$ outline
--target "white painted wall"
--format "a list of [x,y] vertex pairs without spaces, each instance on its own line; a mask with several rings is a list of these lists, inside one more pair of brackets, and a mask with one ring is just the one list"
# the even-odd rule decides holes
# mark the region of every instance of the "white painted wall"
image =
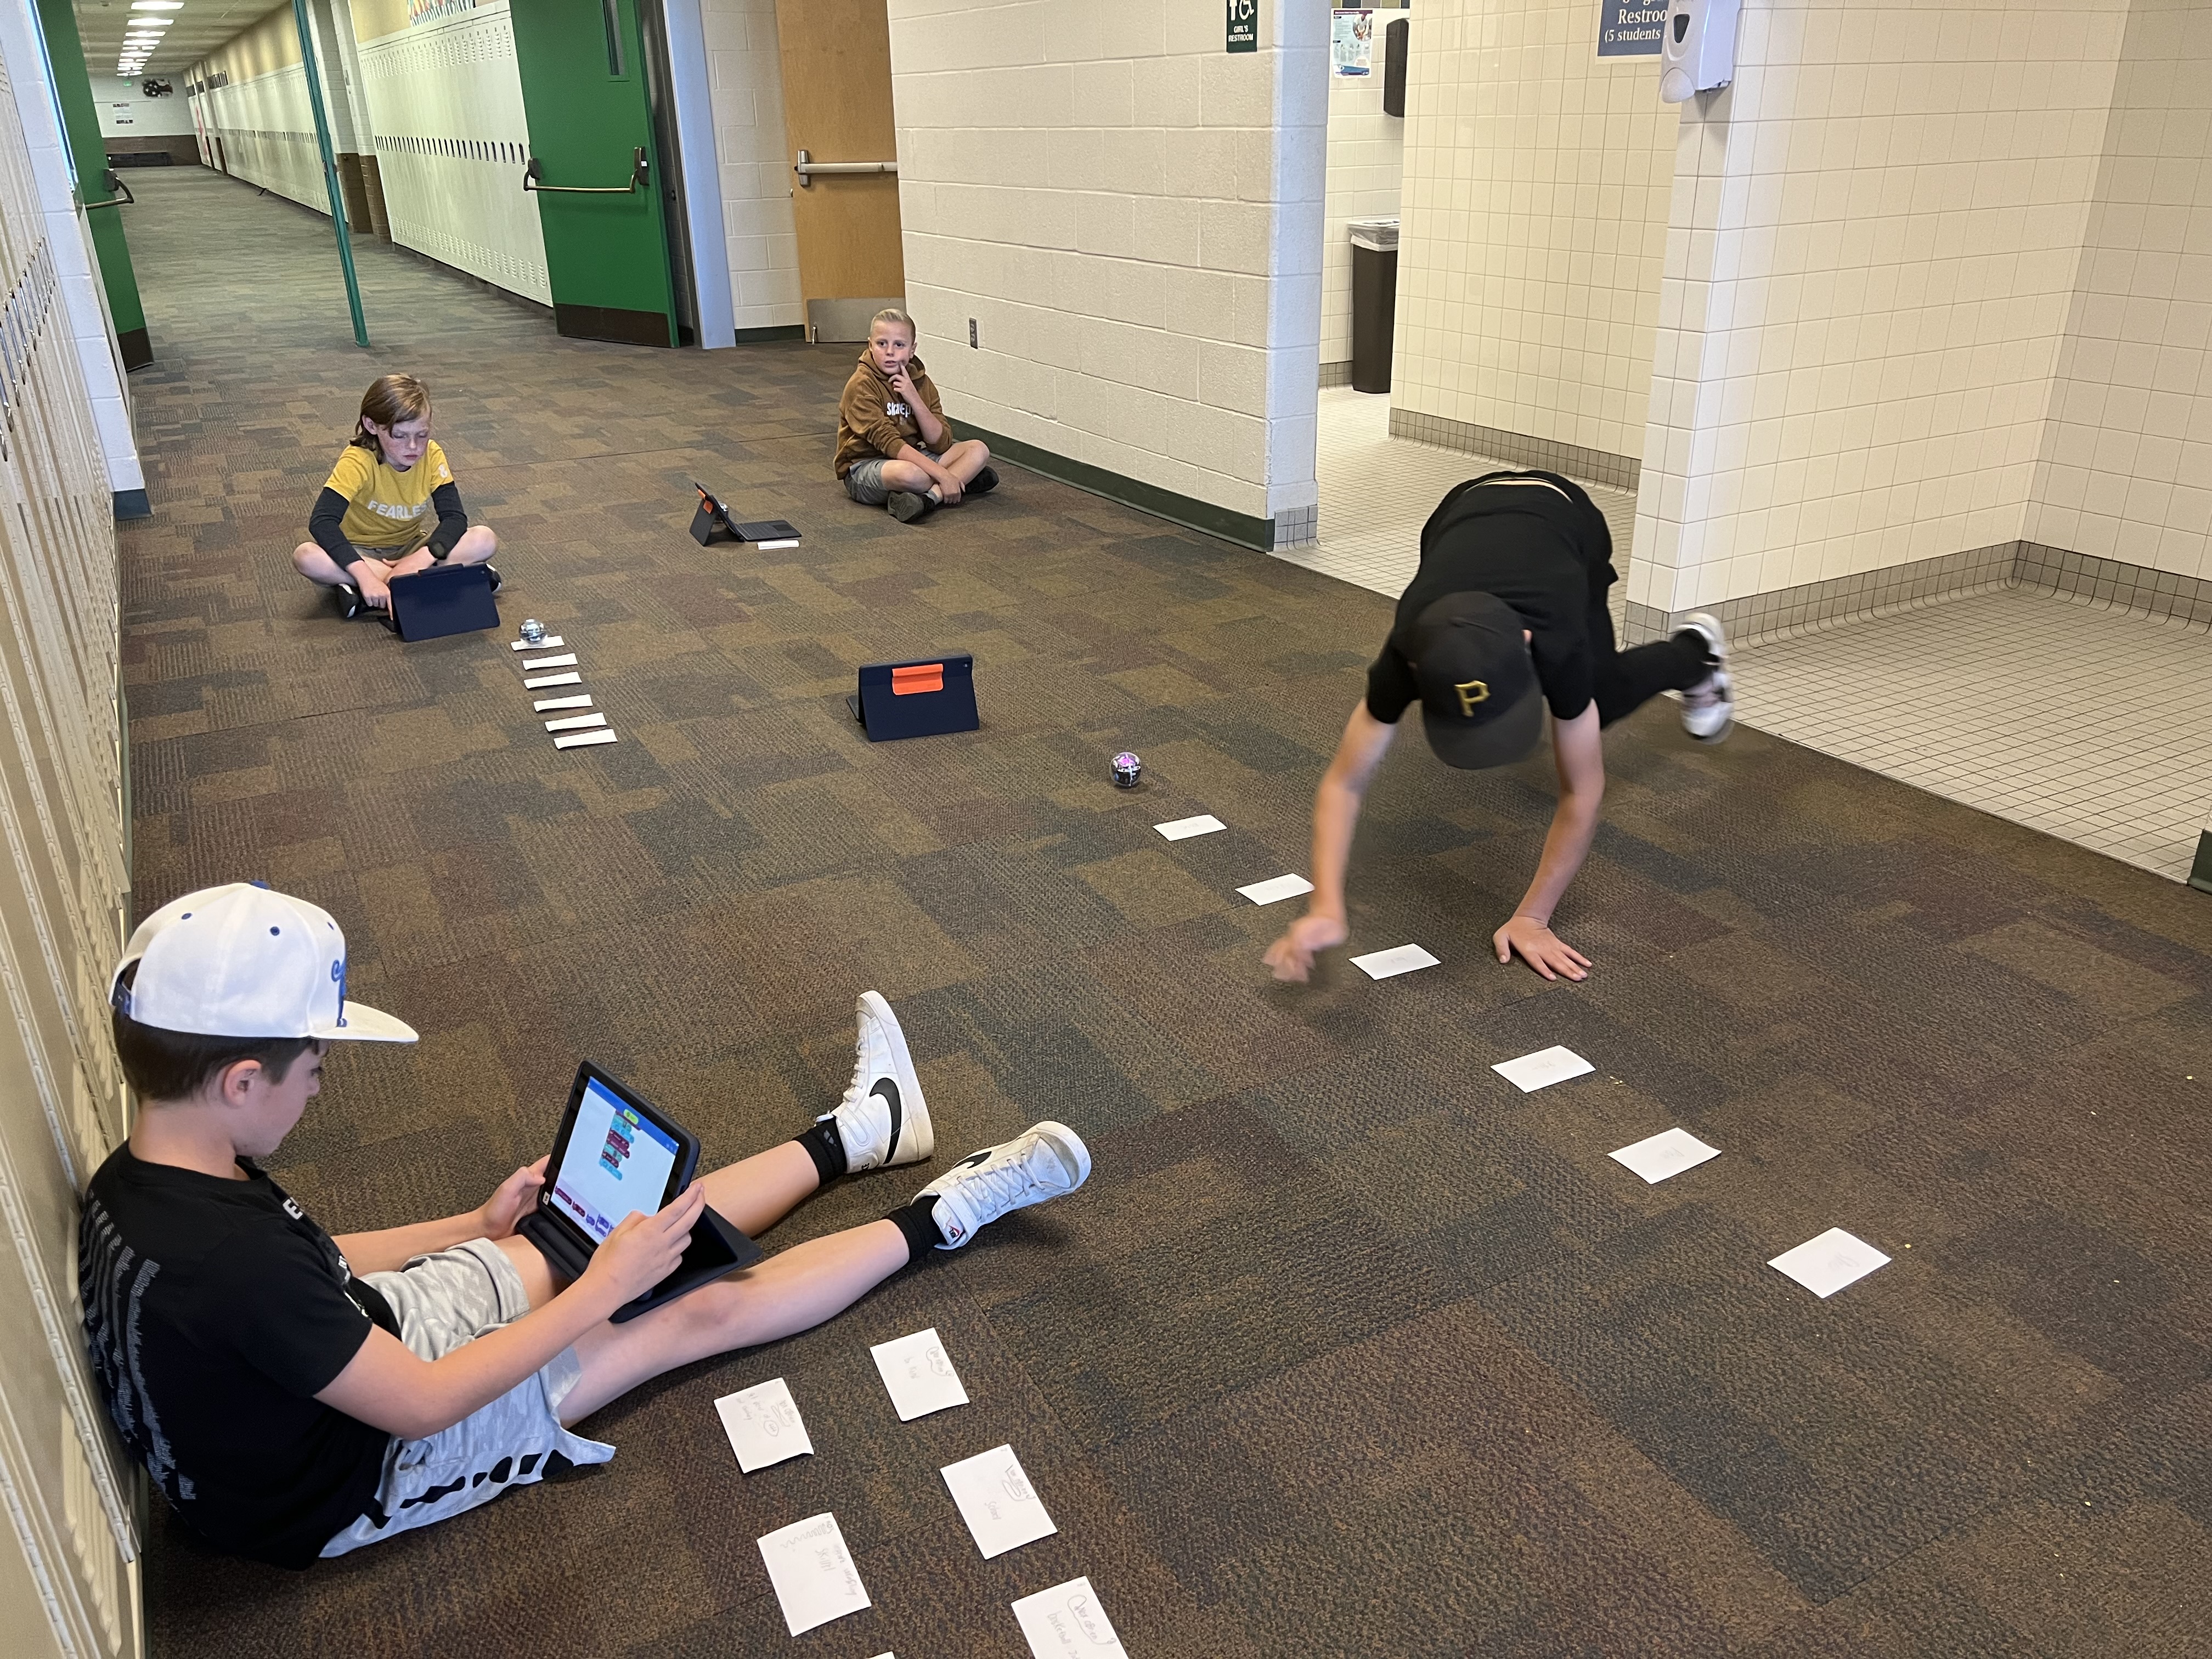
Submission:
[[1743,11],[1734,87],[1683,107],[1630,586],[1633,602],[1670,611],[2003,543],[2021,536],[2100,161],[2127,0],[2012,0],[2005,5],[1778,0]]
[[1410,44],[1393,408],[1629,457],[1643,453],[1674,153],[1675,112],[1659,100],[1655,58],[1598,58],[1595,0],[1424,0],[1414,13]]
[[[707,54],[733,323],[737,331],[803,325],[805,319],[791,201],[791,158],[785,153],[786,134],[774,0],[699,0]],[[703,263],[708,250],[697,248],[694,260]]]
[[1376,15],[1374,73],[1363,78],[1330,76],[1328,104],[1327,168],[1322,250],[1322,295],[1320,360],[1322,364],[1349,362],[1352,354],[1351,249],[1346,221],[1354,217],[1395,216],[1400,212],[1406,119],[1382,113],[1383,30],[1388,22],[1411,13],[1383,10]]
[[520,188],[529,141],[507,0],[480,0],[474,10],[430,19],[358,43],[359,87],[374,136],[374,149],[394,241],[541,303],[551,303],[542,228],[535,199]]
[[143,77],[122,78],[92,76],[91,88],[102,136],[135,137],[191,135],[193,131],[189,102],[182,91],[182,76],[161,76],[176,89],[168,96],[148,99],[142,91]]
[[[890,0],[890,33],[908,295],[927,360],[952,414],[1064,456],[1241,514],[1278,520],[1282,540],[1310,539],[1317,492],[1314,468],[1325,157],[1327,9],[1292,0],[1261,5],[1261,52],[1225,54],[1224,9],[1172,0]],[[979,322],[981,349],[967,347],[969,318]]]
[[2196,578],[2212,579],[2212,9],[2199,0],[2136,0],[2131,7],[2047,425],[2024,539]]

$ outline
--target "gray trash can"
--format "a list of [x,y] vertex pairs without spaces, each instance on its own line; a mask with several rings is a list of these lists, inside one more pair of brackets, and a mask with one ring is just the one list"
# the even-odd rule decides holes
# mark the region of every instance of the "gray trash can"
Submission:
[[1395,217],[1351,219],[1348,223],[1352,246],[1352,386],[1361,392],[1387,393],[1390,388],[1395,326],[1395,295],[1398,255],[1399,220]]

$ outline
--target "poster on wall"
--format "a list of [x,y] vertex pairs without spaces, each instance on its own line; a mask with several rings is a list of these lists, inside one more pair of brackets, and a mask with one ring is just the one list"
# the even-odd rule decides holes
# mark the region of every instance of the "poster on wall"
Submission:
[[1597,56],[1601,58],[1623,57],[1661,55],[1668,5],[1661,0],[1600,0]]
[[1333,74],[1348,76],[1365,76],[1372,73],[1373,24],[1371,9],[1334,9],[1332,14],[1331,62]]

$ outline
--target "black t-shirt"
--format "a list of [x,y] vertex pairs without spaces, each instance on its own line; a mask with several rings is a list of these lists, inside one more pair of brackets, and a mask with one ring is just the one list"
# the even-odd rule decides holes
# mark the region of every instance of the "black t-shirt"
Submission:
[[1425,609],[1450,593],[1475,591],[1491,593],[1517,612],[1530,632],[1534,668],[1549,708],[1560,720],[1572,720],[1588,707],[1595,692],[1595,651],[1589,619],[1614,580],[1609,527],[1596,507],[1540,483],[1490,484],[1479,478],[1457,486],[1439,505],[1423,528],[1419,569],[1399,601],[1391,636],[1370,670],[1366,707],[1376,720],[1394,725],[1420,693],[1402,643]]
[[188,1523],[221,1550],[291,1568],[309,1565],[328,1540],[363,1512],[379,1482],[391,1435],[313,1400],[350,1362],[375,1324],[398,1334],[392,1310],[374,1286],[356,1279],[333,1240],[268,1177],[243,1158],[244,1181],[138,1160],[125,1143],[109,1157],[90,1183],[81,1220],[79,1287],[91,1365],[117,1430]]

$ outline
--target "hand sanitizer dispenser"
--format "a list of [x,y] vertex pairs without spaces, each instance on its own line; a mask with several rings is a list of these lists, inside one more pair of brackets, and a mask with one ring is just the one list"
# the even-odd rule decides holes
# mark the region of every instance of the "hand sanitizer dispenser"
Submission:
[[1734,76],[1734,55],[1740,0],[1670,0],[1662,44],[1662,100],[1680,104],[1696,94],[1729,85]]

